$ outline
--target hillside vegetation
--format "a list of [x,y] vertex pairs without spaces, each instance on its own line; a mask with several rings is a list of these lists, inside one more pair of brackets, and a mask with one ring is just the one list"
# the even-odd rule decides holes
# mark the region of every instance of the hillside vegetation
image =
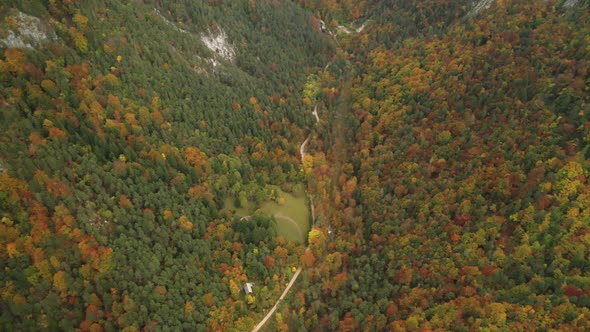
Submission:
[[[310,23],[311,15],[288,1],[231,2],[97,1],[4,1],[0,7],[0,168],[0,267],[0,330],[219,330],[243,330],[253,327],[264,310],[273,305],[291,275],[304,246],[277,236],[276,219],[270,214],[258,214],[244,227],[239,227],[231,211],[223,208],[225,199],[240,196],[258,206],[272,198],[269,183],[289,190],[305,179],[299,171],[298,141],[302,141],[305,124],[313,119],[303,106],[301,93],[308,73],[323,63],[330,46]],[[240,289],[247,280],[257,285],[255,295],[247,297]]]
[[[313,191],[318,205],[320,232],[311,242],[312,254],[304,256],[305,284],[290,309],[282,311],[283,328],[288,325],[311,330],[374,330],[415,331],[444,330],[577,331],[590,329],[590,181],[589,63],[590,59],[588,3],[580,2],[571,8],[554,1],[500,1],[473,16],[468,8],[443,10],[451,2],[415,1],[409,17],[398,18],[395,11],[376,14],[370,8],[396,8],[398,1],[382,1],[367,9],[374,21],[361,33],[342,36],[340,55],[349,61],[348,74],[336,79],[325,78],[323,85],[339,85],[340,96],[334,107],[326,111],[327,126],[310,145],[315,146]],[[405,21],[419,22],[415,31],[406,30]]]
[[[275,331],[590,331],[590,3],[586,1],[357,0],[131,1],[94,0],[76,1],[5,0],[0,6],[0,309],[0,330],[48,331],[246,331],[252,329],[277,300],[298,267],[303,272],[264,329]],[[252,295],[241,290],[246,281],[254,284]]]

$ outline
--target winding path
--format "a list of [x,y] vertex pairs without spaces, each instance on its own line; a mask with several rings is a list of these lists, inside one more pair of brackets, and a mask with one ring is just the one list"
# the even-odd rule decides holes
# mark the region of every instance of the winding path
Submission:
[[[284,298],[288,293],[302,271],[300,266],[296,271],[292,278],[280,297],[272,308],[258,324],[254,328],[251,332],[258,332],[266,323],[274,313],[277,310],[278,306]],[[306,149],[309,142],[311,138],[311,135],[308,135],[300,147],[301,163],[303,164],[304,160],[308,153]],[[312,225],[315,221],[315,209],[312,198],[311,194],[308,194],[310,202],[311,211],[312,217]],[[318,113],[318,103],[316,103],[313,110],[312,114],[315,118],[318,124],[321,120]],[[293,223],[298,226],[296,222],[292,218],[285,216],[281,214],[275,214],[275,217],[284,219],[289,221]],[[356,32],[359,33],[365,28],[367,22],[365,22],[360,28],[356,29]],[[322,71],[327,71],[332,62],[328,62]],[[334,38],[336,36],[331,32],[329,32]],[[307,247],[306,250],[310,250]]]
[[300,266],[296,271],[291,280],[276,303],[263,319],[258,323],[252,331],[253,332],[258,332],[267,321],[274,313],[277,310],[278,306],[283,299],[287,294],[291,288],[298,277],[302,270]]
[[[274,313],[277,310],[278,306],[290,290],[293,285],[302,271],[302,267],[299,267],[291,279],[288,285],[283,292],[275,304],[269,312],[265,316],[254,328],[251,332],[258,332],[266,323]],[[305,140],[300,147],[301,163],[303,164],[304,159],[307,154],[306,147],[311,137],[312,136],[308,136]],[[291,218],[278,213],[278,214],[273,215],[277,218],[281,218],[293,223],[298,226],[299,225]],[[315,211],[311,195],[309,195],[312,217],[312,221],[316,220],[315,219]],[[321,122],[317,112],[317,103],[312,114],[315,116],[317,122]],[[299,227],[296,228],[301,232]]]
[[303,164],[305,158],[307,154],[306,150],[306,146],[308,143],[310,139],[310,137],[309,135],[301,145],[300,147],[301,163]]
[[[320,120],[317,109],[318,108],[318,104],[316,103],[314,107],[314,111],[312,113],[315,117],[316,118],[316,122],[319,123],[320,121]],[[326,66],[327,67],[329,64]]]
[[[261,329],[274,313],[277,309],[279,304],[287,294],[302,271],[302,267],[299,267],[291,279],[289,283],[278,300],[272,308],[258,324],[254,328],[251,332],[257,332]],[[306,147],[312,136],[308,136],[305,140],[300,147],[301,163],[303,164],[304,159],[307,154]],[[275,214],[275,218],[281,218],[293,223],[298,226],[297,224],[292,218],[283,215],[279,213],[280,214]],[[315,221],[315,210],[312,199],[311,195],[309,195],[312,217],[312,221]],[[315,117],[319,124],[320,120],[317,110],[318,104],[316,104],[312,113]],[[296,228],[300,231],[299,227]]]

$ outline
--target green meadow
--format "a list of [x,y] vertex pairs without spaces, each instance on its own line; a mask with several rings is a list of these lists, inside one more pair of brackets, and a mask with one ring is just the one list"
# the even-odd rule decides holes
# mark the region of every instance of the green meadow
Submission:
[[254,202],[249,201],[245,206],[239,208],[235,207],[234,198],[228,198],[225,202],[225,208],[233,211],[237,217],[242,217],[250,215],[257,211],[274,216],[277,222],[277,229],[278,235],[300,243],[305,243],[307,233],[309,229],[309,210],[307,204],[307,197],[301,184],[294,187],[293,193],[286,193],[277,186],[272,185],[267,188],[270,194],[269,199],[257,207]]

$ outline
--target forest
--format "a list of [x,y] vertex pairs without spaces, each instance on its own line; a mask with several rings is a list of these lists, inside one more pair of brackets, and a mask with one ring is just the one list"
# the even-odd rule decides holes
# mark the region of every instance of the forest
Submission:
[[[294,325],[296,330],[383,331],[580,331],[590,329],[590,214],[589,151],[590,145],[589,62],[590,58],[588,2],[542,1],[496,1],[487,9],[473,13],[468,1],[392,1],[373,2],[359,20],[349,16],[351,28],[370,22],[361,34],[341,34],[339,55],[347,64],[347,71],[336,78],[334,72],[325,73],[323,85],[341,91],[335,103],[325,99],[324,118],[328,119],[312,140],[313,178],[309,183],[318,207],[318,230],[324,232],[309,244],[313,254],[303,260],[307,268],[302,287],[281,313],[283,331]],[[334,3],[322,0],[319,11]]]
[[[0,269],[0,331],[251,331],[277,301],[298,267],[304,270],[263,331],[590,331],[590,0],[458,0],[257,0],[223,1],[4,0],[0,6]],[[253,293],[245,291],[246,282],[254,284]]]
[[[277,222],[272,215],[257,213],[245,224],[224,204],[228,199],[260,205],[272,199],[270,184],[289,190],[305,179],[300,171],[297,141],[302,140],[306,123],[312,121],[303,108],[302,89],[308,74],[316,70],[332,47],[310,24],[311,14],[289,2],[203,2],[137,1],[96,1],[7,1],[0,6],[2,48],[0,64],[0,166],[0,262],[3,272],[0,278],[0,330],[27,331],[36,330],[129,331],[146,330],[243,330],[254,325],[263,310],[273,304],[298,263],[304,245],[277,235]],[[224,37],[235,54],[231,59],[208,48],[203,36]],[[246,297],[241,288],[248,281],[257,285],[255,296]],[[21,38],[22,47],[6,47],[11,39]]]

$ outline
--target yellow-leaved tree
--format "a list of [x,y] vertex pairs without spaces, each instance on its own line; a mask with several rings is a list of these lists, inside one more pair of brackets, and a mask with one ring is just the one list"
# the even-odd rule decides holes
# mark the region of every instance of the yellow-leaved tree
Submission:
[[67,291],[67,289],[65,277],[65,272],[63,271],[59,271],[54,274],[53,279],[53,285],[56,290],[62,294],[66,295],[65,294]]

